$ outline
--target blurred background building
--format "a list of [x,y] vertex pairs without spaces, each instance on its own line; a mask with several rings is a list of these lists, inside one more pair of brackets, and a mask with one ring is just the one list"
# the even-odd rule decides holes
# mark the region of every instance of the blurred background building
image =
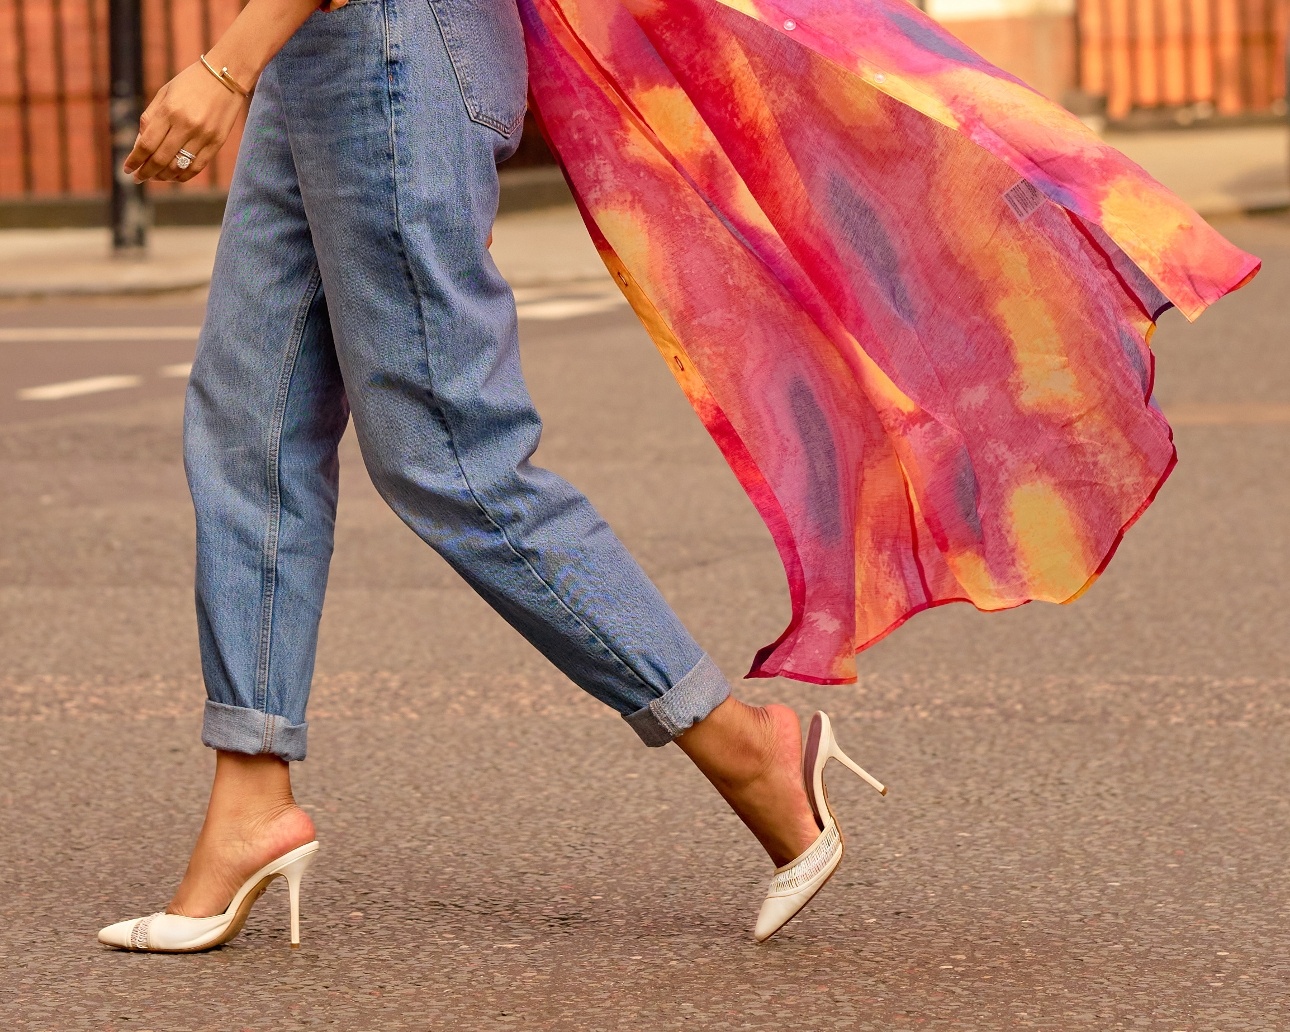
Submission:
[[[928,12],[981,54],[1100,127],[1206,126],[1276,119],[1285,115],[1285,52],[1287,0],[923,0]],[[108,120],[108,0],[0,0],[0,225],[103,225],[111,177]],[[237,14],[241,0],[142,0],[145,96],[150,94],[206,47]],[[199,223],[217,220],[231,174],[239,131],[206,171],[185,186],[163,184],[150,188],[158,223]],[[512,166],[539,165],[550,160],[533,127]]]
[[1102,116],[1114,125],[1188,125],[1240,118],[1277,117],[1285,114],[1285,32],[1287,5],[1283,0],[928,0],[927,11],[985,57],[1084,115]]

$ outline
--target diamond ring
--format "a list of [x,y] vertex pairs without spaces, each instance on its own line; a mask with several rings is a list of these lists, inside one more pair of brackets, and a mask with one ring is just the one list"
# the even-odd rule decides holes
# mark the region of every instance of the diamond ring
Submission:
[[190,152],[184,149],[180,149],[175,159],[175,163],[180,170],[185,170],[189,168],[196,156]]

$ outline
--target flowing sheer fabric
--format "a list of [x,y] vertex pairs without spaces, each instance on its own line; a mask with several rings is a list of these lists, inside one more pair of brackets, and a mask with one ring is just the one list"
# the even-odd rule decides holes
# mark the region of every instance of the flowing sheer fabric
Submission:
[[1035,600],[1070,601],[1091,584],[1176,461],[1170,428],[1152,399],[1151,331],[1171,303],[1190,318],[1255,274],[1259,261],[1231,246],[1184,204],[1060,108],[973,53],[904,0],[521,0],[535,107],[602,256],[771,531],[787,573],[793,616],[781,638],[759,651],[749,676],[785,676],[824,684],[854,680],[856,654],[924,608],[959,599],[993,611]]

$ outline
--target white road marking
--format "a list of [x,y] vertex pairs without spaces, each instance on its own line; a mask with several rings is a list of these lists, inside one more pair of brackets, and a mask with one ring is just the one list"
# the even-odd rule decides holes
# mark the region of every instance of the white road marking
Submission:
[[626,303],[620,294],[609,296],[556,299],[521,303],[517,305],[517,312],[520,319],[550,321],[561,320],[610,311]]
[[[0,343],[95,342],[188,341],[197,339],[200,326],[174,326],[170,327],[54,327],[0,328]],[[589,297],[570,297],[547,300],[520,301],[517,307],[520,318],[548,321],[567,319],[611,310],[625,303],[625,299],[617,291],[613,294]]]
[[[607,288],[552,285],[538,288],[519,288],[515,291],[519,318],[542,321],[555,321],[610,311],[624,304],[626,299],[612,285]],[[0,343],[92,342],[195,341],[200,331],[200,325],[158,326],[0,327]]]
[[1273,425],[1290,423],[1290,404],[1262,403],[1249,402],[1221,404],[1207,403],[1182,403],[1165,408],[1165,416],[1173,426]]
[[575,282],[560,284],[548,284],[536,286],[521,286],[512,288],[516,302],[522,304],[535,301],[543,301],[561,298],[601,298],[620,295],[620,291],[611,279],[604,282]]
[[192,363],[178,363],[161,367],[158,371],[158,375],[168,378],[179,378],[186,379],[190,376],[192,368]]
[[72,342],[145,341],[181,341],[196,340],[201,326],[86,327],[0,327],[0,343]]
[[143,381],[142,377],[134,375],[108,375],[88,378],[22,389],[17,392],[17,398],[26,401],[53,401],[101,392],[123,389],[139,386]]

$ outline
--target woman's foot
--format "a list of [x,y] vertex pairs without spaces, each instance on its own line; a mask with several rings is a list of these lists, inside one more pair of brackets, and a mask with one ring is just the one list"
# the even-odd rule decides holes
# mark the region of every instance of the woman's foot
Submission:
[[690,757],[764,847],[777,868],[800,856],[821,833],[803,784],[801,728],[798,717],[790,707],[774,704],[763,707],[751,707],[731,697],[676,739],[679,746]]
[[313,820],[295,803],[291,790],[288,763],[271,755],[254,756],[220,751],[217,755],[216,773],[206,817],[181,884],[165,911],[194,918],[223,913],[244,881],[270,861],[315,838]]

